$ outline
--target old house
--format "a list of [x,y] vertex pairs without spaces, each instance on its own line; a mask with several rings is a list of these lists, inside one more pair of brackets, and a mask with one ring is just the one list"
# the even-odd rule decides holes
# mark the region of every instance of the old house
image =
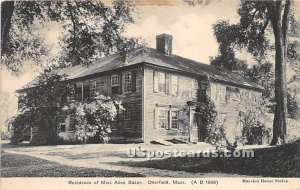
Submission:
[[[256,84],[240,76],[225,69],[191,60],[180,56],[174,55],[172,51],[172,36],[165,34],[161,34],[156,37],[156,49],[148,48],[143,48],[137,49],[127,55],[125,60],[121,54],[117,54],[102,58],[94,62],[88,67],[83,67],[80,65],[60,69],[59,73],[68,75],[70,80],[75,86],[75,97],[76,101],[80,101],[90,98],[96,92],[106,95],[115,96],[122,100],[125,110],[115,123],[111,137],[112,142],[124,142],[128,141],[141,142],[146,142],[157,139],[170,139],[177,138],[196,142],[201,140],[197,123],[194,118],[194,107],[188,103],[197,101],[198,81],[199,77],[204,76],[208,76],[211,80],[209,94],[219,110],[221,119],[224,123],[227,132],[228,138],[234,138],[234,135],[240,132],[238,107],[239,99],[242,95],[251,98],[256,98],[260,97],[262,88]],[[61,136],[73,136],[75,127],[72,121],[70,117],[66,119]]]

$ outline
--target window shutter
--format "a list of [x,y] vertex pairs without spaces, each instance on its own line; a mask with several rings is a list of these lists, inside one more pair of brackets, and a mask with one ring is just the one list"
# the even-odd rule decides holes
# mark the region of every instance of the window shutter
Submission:
[[154,129],[157,129],[158,127],[158,109],[154,109],[154,124],[153,122]]
[[123,76],[121,73],[119,76],[119,80],[118,83],[119,81],[118,86],[118,94],[122,94],[123,79],[122,81],[123,77]]
[[166,119],[166,129],[171,129],[171,118],[172,120],[171,115],[171,111],[166,109],[165,111]]
[[76,84],[71,84],[70,86],[71,94],[70,99],[72,102],[76,101]]
[[82,95],[83,89],[83,84],[82,82],[78,82],[76,83],[75,84],[75,101],[78,102],[82,101],[83,99],[83,93]]
[[86,100],[89,101],[90,99],[90,82],[89,81],[85,81],[83,84],[83,100],[86,101]]
[[220,100],[221,97],[221,93],[220,95],[221,91],[220,85],[216,85],[216,95],[215,99],[216,103],[220,103],[221,102],[221,98]]
[[175,83],[176,87],[176,91],[174,95],[179,94],[179,78],[180,77],[176,76],[176,80]]
[[134,69],[131,73],[132,83],[132,92],[136,92],[136,72]]
[[171,75],[170,74],[166,74],[166,94],[172,94],[172,82]]
[[180,130],[182,123],[183,125],[184,119],[184,112],[185,111],[181,110],[179,111],[178,112],[178,127]]
[[154,86],[153,90],[154,92],[158,92],[158,72],[156,71],[154,71],[153,78],[153,88]]
[[225,86],[221,86],[221,103],[226,103],[226,87]]
[[75,131],[76,127],[75,128],[76,122],[76,120],[74,115],[70,115],[69,123],[68,130],[71,131]]
[[108,95],[112,94],[111,83],[111,79],[112,78],[108,77],[106,79],[106,87],[107,95]]
[[230,98],[231,93],[233,93],[233,92],[232,88],[228,87],[226,87],[226,93],[225,91],[226,97],[225,95],[226,98],[225,99],[226,103],[230,102],[230,101],[231,96]]
[[108,82],[107,78],[102,79],[104,82],[103,94],[107,95],[108,93]]

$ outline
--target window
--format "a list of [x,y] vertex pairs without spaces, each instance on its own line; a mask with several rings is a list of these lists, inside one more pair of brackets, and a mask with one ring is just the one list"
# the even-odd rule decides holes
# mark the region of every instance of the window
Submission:
[[154,71],[154,92],[166,92],[166,77],[165,73],[156,71]]
[[117,75],[112,75],[111,78],[111,84],[112,90],[112,94],[118,94],[119,92],[119,76]]
[[243,89],[242,92],[242,98],[246,100],[248,100],[250,98],[249,95],[249,91],[245,89]]
[[91,85],[90,81],[86,80],[88,81],[84,81],[83,84],[83,101],[90,101],[91,94],[90,89],[90,85]]
[[166,80],[165,73],[159,72],[158,73],[158,91],[161,92],[165,92],[166,90],[165,91],[166,87]]
[[178,124],[179,112],[177,111],[171,111],[171,128],[174,129],[178,129]]
[[164,109],[159,109],[158,114],[158,124],[159,128],[167,128],[167,111]]
[[90,83],[90,97],[93,98],[96,96],[96,81],[95,80],[91,80]]
[[240,99],[240,92],[239,88],[231,87],[226,87],[226,101],[227,103],[231,101],[239,101]]
[[78,102],[82,101],[83,99],[83,83],[81,82],[77,82],[75,85],[75,101]]
[[106,78],[101,78],[101,80],[100,78],[98,82],[97,80],[97,88],[100,94],[104,94],[107,93],[106,86]]
[[180,117],[179,112],[177,109],[171,109],[167,107],[160,107],[155,110],[156,120],[155,119],[156,125],[155,123],[155,128],[164,129],[168,129],[166,130],[173,129],[179,129],[179,121]]
[[211,96],[212,100],[216,103],[226,103],[226,87],[222,85],[212,84],[211,85]]
[[112,75],[111,78],[111,85],[112,87],[117,86],[119,85],[118,76],[119,75]]
[[132,77],[131,72],[127,72],[123,75],[124,79],[124,92],[126,93],[131,92],[132,88]]
[[171,75],[171,94],[176,95],[178,92],[178,77],[173,75]]
[[222,85],[220,85],[219,88],[219,93],[220,103],[226,103],[226,87]]
[[59,126],[60,132],[66,132],[66,125],[64,123],[60,123]]

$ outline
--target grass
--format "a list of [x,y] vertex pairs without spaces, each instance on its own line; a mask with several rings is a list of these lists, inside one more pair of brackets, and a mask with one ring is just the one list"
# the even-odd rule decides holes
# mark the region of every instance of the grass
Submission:
[[45,160],[29,156],[14,154],[7,153],[3,152],[5,153],[1,153],[1,177],[144,177],[143,175],[139,174],[122,172],[118,171],[105,170],[90,168],[74,167],[63,165]]
[[[245,158],[241,157],[237,158],[216,158],[208,157],[192,158],[188,157],[180,158],[176,157],[156,160],[119,162],[109,164],[114,164],[125,165],[131,167],[142,167],[178,171],[183,171],[195,173],[208,173],[213,172],[244,175],[251,176],[278,177],[300,177],[300,139],[292,143],[280,146],[256,149],[254,149],[255,155],[253,158]],[[108,170],[104,170],[91,168],[75,167],[68,166],[29,156],[1,152],[1,176],[4,177],[142,177],[145,175]],[[118,157],[122,157],[125,155],[119,153],[107,151],[102,151],[95,153],[91,153],[86,155],[82,154],[66,154],[67,152],[61,152],[49,153],[49,155],[53,154],[57,155],[59,154],[70,159],[82,159],[108,157],[113,155]]]
[[236,174],[253,176],[276,177],[300,177],[300,140],[293,143],[271,148],[254,149],[254,157],[250,158],[245,158],[241,157],[237,158],[229,157],[217,158],[199,157],[201,158],[185,157],[182,158],[178,157],[173,157],[165,159],[159,160],[151,160],[139,162],[122,162],[118,164],[123,164],[136,167],[144,167],[160,169],[179,171],[183,171],[197,173],[222,172],[220,173]]

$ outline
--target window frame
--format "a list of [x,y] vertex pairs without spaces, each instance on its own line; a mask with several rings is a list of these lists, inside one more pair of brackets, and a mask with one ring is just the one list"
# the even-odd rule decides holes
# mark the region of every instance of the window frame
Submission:
[[83,100],[83,82],[76,82],[75,85],[75,90],[74,88],[75,94],[74,92],[75,96],[75,102],[82,102]]
[[[158,114],[157,119],[156,123],[157,122],[158,129],[167,129],[168,126],[166,125],[168,124],[167,119],[168,118],[167,109],[166,109],[162,107],[160,109],[159,107],[157,112]],[[162,128],[161,121],[163,121],[164,125]],[[161,113],[163,113],[164,117],[161,117]]]
[[[156,127],[154,128],[158,129],[173,130],[179,130],[180,126],[179,124],[180,118],[180,112],[178,108],[164,107],[157,107],[156,110],[157,115],[155,123]],[[177,119],[173,118],[172,113],[175,112],[176,112],[177,116]],[[173,126],[173,121],[176,121],[176,128],[174,127]],[[164,125],[161,124],[163,123]]]
[[62,133],[66,133],[67,132],[67,128],[65,123],[59,123],[59,131]]
[[[166,83],[167,79],[166,78],[166,74],[165,72],[157,71],[156,70],[157,74],[157,78],[158,76],[157,80],[158,92],[161,93],[166,93]],[[162,78],[163,82],[162,84],[161,80]],[[162,85],[162,89],[160,88]],[[159,76],[164,75],[161,77]]]
[[96,86],[98,92],[101,94],[107,93],[107,82],[105,77],[101,77],[103,78],[98,79]]
[[227,86],[220,84],[214,84],[216,92],[215,98],[214,102],[218,104],[222,104],[226,103],[226,88]]
[[[114,87],[119,86],[119,75],[111,75],[111,87]],[[115,84],[113,84],[114,77],[116,79],[117,83]]]
[[[178,130],[179,128],[179,110],[175,109],[171,109],[170,112],[170,124],[169,128],[173,130]],[[174,111],[177,115],[177,119],[174,119],[173,118],[173,113]],[[175,120],[176,122],[176,128],[173,127],[173,121]]]
[[97,93],[97,84],[96,80],[90,80],[90,86],[89,84],[90,92],[90,98],[94,98],[95,96],[96,91]]
[[[123,74],[123,92],[126,93],[131,93],[132,91],[132,72],[130,71],[126,72]],[[128,75],[129,73],[130,79],[129,81],[126,81],[126,75]],[[128,91],[127,87],[130,87]],[[127,86],[128,85],[130,86]]]

